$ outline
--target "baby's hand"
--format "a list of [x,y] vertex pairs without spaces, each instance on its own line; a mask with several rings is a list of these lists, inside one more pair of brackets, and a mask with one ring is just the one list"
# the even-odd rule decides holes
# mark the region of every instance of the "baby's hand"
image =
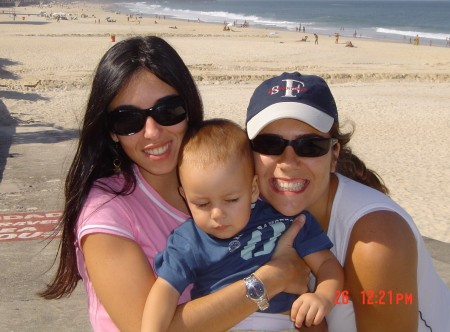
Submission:
[[327,298],[319,294],[313,293],[305,293],[300,296],[293,304],[291,310],[291,319],[295,324],[296,327],[299,328],[304,324],[308,327],[320,324],[325,317],[331,310],[333,306]]

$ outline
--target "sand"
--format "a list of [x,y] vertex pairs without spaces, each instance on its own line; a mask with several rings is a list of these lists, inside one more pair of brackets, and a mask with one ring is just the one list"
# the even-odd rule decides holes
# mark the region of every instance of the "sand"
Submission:
[[[73,155],[78,129],[84,110],[94,69],[102,55],[114,44],[110,35],[115,34],[115,43],[133,35],[153,34],[165,38],[182,56],[197,82],[203,98],[207,117],[227,117],[244,125],[246,108],[253,90],[262,80],[285,71],[295,71],[323,76],[328,82],[336,99],[342,123],[354,122],[356,130],[351,145],[354,151],[373,169],[379,173],[391,191],[391,196],[411,214],[430,247],[439,272],[450,286],[450,168],[448,164],[450,157],[450,48],[353,38],[341,39],[337,45],[333,36],[321,35],[317,46],[311,34],[276,30],[234,27],[231,31],[223,31],[222,25],[164,19],[144,18],[139,21],[129,21],[126,15],[106,12],[98,5],[81,4],[43,9],[49,13],[61,11],[78,15],[78,20],[52,20],[34,15],[41,10],[35,7],[17,8],[15,21],[6,8],[0,8],[0,214],[40,211],[54,211],[62,209],[62,194],[65,173]],[[47,277],[38,275],[20,294],[21,298],[3,286],[0,294],[2,310],[6,307],[14,317],[9,329],[27,330],[28,299],[40,304],[32,307],[36,315],[53,310],[58,319],[40,319],[39,331],[57,330],[58,321],[64,319],[68,305],[83,308],[82,286],[72,299],[55,303],[36,299],[33,294]],[[14,243],[2,244],[1,264],[9,267],[19,248],[32,252],[36,265],[49,266],[56,242],[46,249],[45,259],[38,252],[45,244],[31,241],[24,244]],[[2,283],[17,273],[25,280],[31,280],[18,264],[8,271],[0,273]],[[82,330],[87,326],[84,315],[74,330]],[[345,43],[351,40],[355,47],[345,47]],[[104,19],[109,16],[117,22],[109,23]],[[19,287],[20,276],[11,288]],[[307,42],[300,41],[306,34],[309,38]]]

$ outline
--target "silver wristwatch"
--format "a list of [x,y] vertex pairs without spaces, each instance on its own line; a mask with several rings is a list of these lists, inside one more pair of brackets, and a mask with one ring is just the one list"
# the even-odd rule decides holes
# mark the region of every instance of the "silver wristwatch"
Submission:
[[254,302],[256,303],[260,311],[263,311],[269,308],[269,304],[267,295],[264,284],[253,274],[243,279],[247,288],[247,292],[246,296]]

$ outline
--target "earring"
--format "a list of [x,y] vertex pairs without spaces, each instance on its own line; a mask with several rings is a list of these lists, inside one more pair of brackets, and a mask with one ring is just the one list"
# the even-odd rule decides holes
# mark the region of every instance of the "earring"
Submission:
[[114,159],[113,163],[113,167],[114,173],[118,174],[119,173],[121,172],[121,162],[118,158]]
[[119,158],[119,143],[117,142],[115,142],[117,155],[117,159],[116,157],[113,161],[113,167],[114,173],[118,174],[119,173],[121,172],[121,160]]

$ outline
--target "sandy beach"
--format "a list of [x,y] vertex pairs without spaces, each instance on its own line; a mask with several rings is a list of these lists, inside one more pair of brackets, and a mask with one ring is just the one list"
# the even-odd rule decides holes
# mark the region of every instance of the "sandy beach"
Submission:
[[[323,76],[328,82],[334,95],[344,124],[356,123],[351,147],[367,164],[381,175],[391,192],[391,197],[410,213],[428,244],[439,272],[450,286],[450,148],[450,48],[352,38],[341,39],[336,45],[334,36],[320,35],[318,46],[311,34],[276,30],[234,27],[229,31],[223,31],[223,25],[155,18],[129,19],[125,13],[106,12],[98,5],[81,4],[55,8],[18,7],[14,18],[6,7],[0,9],[0,216],[62,210],[64,177],[76,147],[77,133],[88,95],[93,72],[100,58],[114,43],[131,36],[149,34],[165,38],[179,53],[190,69],[201,91],[207,117],[227,117],[244,125],[246,108],[253,90],[262,80],[285,71],[295,71]],[[79,286],[74,297],[61,301],[43,301],[33,295],[49,277],[45,272],[52,262],[57,243],[44,247],[46,243],[39,241],[1,242],[0,307],[7,323],[5,331],[58,331],[63,324],[74,320],[68,331],[88,330],[83,289]],[[36,15],[41,11],[73,13],[77,20],[53,20]],[[344,47],[349,40],[355,47]],[[108,16],[116,22],[106,22]],[[306,43],[300,40],[308,35]]]

